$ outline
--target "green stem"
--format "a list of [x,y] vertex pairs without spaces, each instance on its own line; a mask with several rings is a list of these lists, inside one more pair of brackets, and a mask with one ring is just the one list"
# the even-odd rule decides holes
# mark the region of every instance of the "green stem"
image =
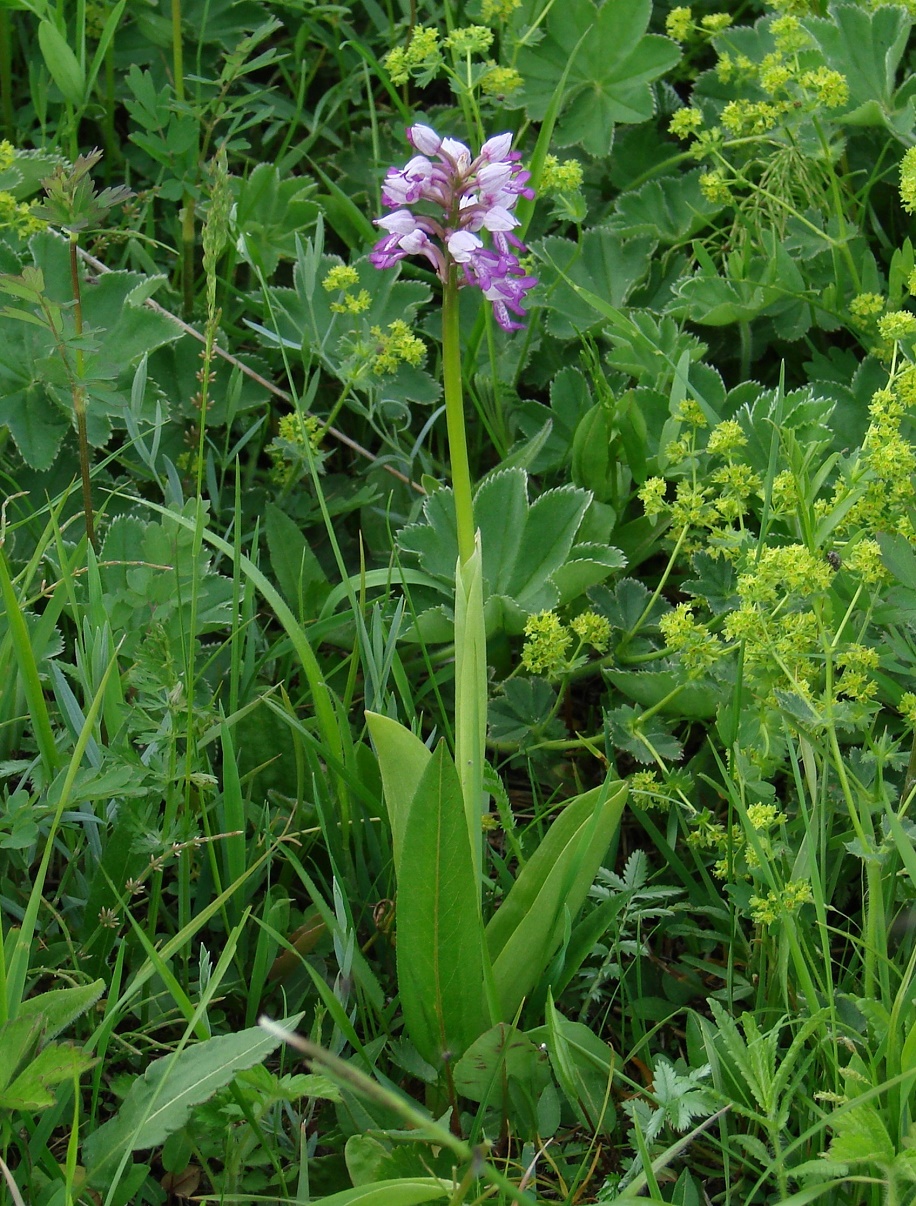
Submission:
[[0,12],[0,109],[4,133],[10,141],[14,141],[15,125],[12,91],[12,40],[11,15],[6,9]]
[[184,101],[183,57],[182,24],[182,5],[181,0],[172,0],[171,8],[172,36],[172,52],[174,84],[176,98],[180,103]]
[[194,307],[194,259],[195,237],[195,198],[187,191],[184,196],[181,212],[181,248],[182,252],[181,267],[183,305],[184,318],[188,319],[192,316]]
[[[83,383],[84,371],[83,351],[78,343],[75,351],[76,377],[72,387],[73,404],[77,423],[83,503],[87,537],[93,548],[97,548],[94,526],[94,515],[91,492],[90,459],[86,421],[86,389]],[[77,236],[71,232],[69,240],[71,283],[74,300],[74,317],[75,333],[78,341],[82,338],[83,328],[79,274]]]
[[475,528],[473,512],[471,480],[467,448],[461,369],[457,274],[455,264],[450,264],[444,291],[442,315],[443,329],[443,374],[450,466],[456,513],[458,543],[460,563],[465,564],[475,551]]

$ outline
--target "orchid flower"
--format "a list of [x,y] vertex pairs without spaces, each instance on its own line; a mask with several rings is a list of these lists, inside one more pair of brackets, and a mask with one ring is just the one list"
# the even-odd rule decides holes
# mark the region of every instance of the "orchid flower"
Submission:
[[[430,262],[444,284],[448,284],[451,264],[461,266],[456,283],[479,288],[492,304],[496,321],[506,330],[520,329],[521,324],[512,320],[510,313],[525,318],[524,295],[538,282],[521,267],[517,253],[526,249],[512,232],[520,223],[513,211],[519,197],[534,198],[534,191],[526,184],[531,175],[519,165],[520,154],[511,150],[511,134],[503,133],[487,140],[476,159],[461,141],[441,137],[428,126],[417,124],[407,129],[407,139],[418,153],[401,169],[389,168],[382,189],[383,205],[394,212],[374,220],[386,233],[375,246],[369,260],[379,269],[389,268],[408,255],[422,255]],[[488,247],[480,236],[480,231],[488,231],[493,247]]]

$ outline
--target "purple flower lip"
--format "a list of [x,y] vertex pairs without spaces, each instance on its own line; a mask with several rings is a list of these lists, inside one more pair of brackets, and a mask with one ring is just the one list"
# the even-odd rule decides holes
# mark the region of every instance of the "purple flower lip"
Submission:
[[[369,259],[378,269],[390,268],[408,255],[424,255],[445,284],[451,263],[462,265],[459,283],[479,288],[492,304],[497,322],[507,331],[522,327],[509,316],[525,317],[525,294],[538,283],[522,269],[516,253],[526,249],[512,232],[520,223],[513,211],[520,196],[533,200],[534,191],[527,185],[531,175],[520,166],[520,154],[511,150],[512,134],[502,133],[485,141],[476,159],[461,141],[441,137],[430,127],[418,123],[407,129],[407,140],[418,153],[401,169],[390,168],[383,183],[382,202],[392,212],[374,221],[387,233],[376,243]],[[477,233],[484,230],[490,234],[493,246],[487,247]]]

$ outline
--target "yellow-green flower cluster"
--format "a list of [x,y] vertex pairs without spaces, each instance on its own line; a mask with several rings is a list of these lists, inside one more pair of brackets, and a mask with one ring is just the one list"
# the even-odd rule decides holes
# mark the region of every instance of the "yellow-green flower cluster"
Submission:
[[806,599],[828,588],[830,584],[831,570],[828,563],[800,543],[783,546],[769,546],[763,549],[759,559],[752,569],[739,576],[738,590],[743,600],[766,607],[775,607],[791,595],[801,599]]
[[776,704],[770,693],[775,688],[789,689],[811,699],[820,674],[819,647],[819,626],[816,615],[810,610],[795,610],[782,613],[765,609],[753,602],[743,600],[740,606],[727,616],[723,625],[723,634],[727,641],[743,642],[745,672],[757,680],[759,696],[770,704]]
[[787,819],[786,815],[778,809],[775,804],[758,802],[748,806],[746,813],[748,822],[755,831],[766,832],[778,826],[786,823]]
[[711,431],[707,444],[707,452],[712,455],[728,456],[746,447],[747,439],[739,422],[735,420],[726,420],[717,424]]
[[878,653],[875,649],[859,644],[854,644],[849,646],[836,657],[837,664],[843,671],[838,683],[837,690],[848,698],[861,703],[873,698],[879,686],[870,673],[878,667],[880,660]]
[[319,453],[322,423],[314,416],[293,412],[282,417],[278,424],[277,436],[266,449],[273,462],[272,477],[282,487],[286,487],[298,478],[302,470],[303,463],[307,462],[309,449],[313,454]]
[[444,40],[444,44],[456,55],[463,58],[472,55],[484,56],[492,45],[494,35],[492,30],[486,26],[480,25],[472,25],[454,29]]
[[849,312],[855,318],[863,322],[869,322],[881,314],[884,309],[885,303],[884,298],[878,293],[866,292],[857,295],[849,302]]
[[[914,535],[908,514],[916,499],[914,476],[916,472],[916,450],[901,428],[908,409],[916,404],[916,366],[906,365],[894,378],[888,386],[874,393],[869,407],[870,423],[860,450],[846,476],[838,483],[827,507],[828,512],[842,506],[849,507],[836,529],[837,537],[863,535],[868,538],[880,532],[896,532],[910,537]],[[871,573],[879,572],[876,554],[866,544],[859,556],[871,558]],[[853,548],[850,552],[850,564],[857,555]],[[874,578],[869,578],[866,584],[874,584]],[[850,495],[855,500],[849,505]]]
[[714,500],[714,506],[723,519],[729,522],[738,522],[750,511],[750,499],[752,495],[759,494],[762,488],[760,477],[747,464],[731,462],[714,470],[711,476],[712,483],[720,489],[718,495]]
[[733,19],[732,15],[726,12],[710,13],[701,18],[701,27],[703,31],[709,34],[715,34],[723,31],[731,26]]
[[802,27],[797,16],[790,14],[786,14],[773,19],[770,25],[770,33],[774,39],[777,50],[783,54],[792,55],[803,49],[809,43],[809,37],[807,33]]
[[701,128],[703,124],[703,114],[699,108],[686,106],[677,110],[670,119],[668,127],[669,132],[676,137],[686,139],[696,134]]
[[517,91],[523,85],[523,78],[517,70],[490,62],[487,70],[480,80],[480,88],[484,95],[499,100]]
[[659,625],[667,646],[670,652],[679,654],[685,667],[691,675],[698,675],[709,669],[724,653],[724,646],[717,636],[711,632],[706,625],[696,621],[690,604],[682,603],[660,618]]
[[560,672],[566,666],[566,655],[572,640],[572,633],[562,622],[555,612],[548,610],[529,616],[524,629],[525,641],[521,658],[523,667],[531,673],[550,677]]
[[310,415],[304,416],[295,411],[280,418],[278,426],[278,437],[288,443],[304,448],[307,442],[311,447],[313,451],[317,451],[320,445],[320,438],[319,434],[321,427],[320,419]]
[[611,633],[610,622],[604,617],[592,611],[588,611],[580,614],[571,620],[569,626],[573,633],[578,637],[581,644],[590,646],[598,652],[604,653],[609,645]]
[[891,341],[902,341],[911,342],[916,334],[916,316],[908,311],[899,310],[887,313],[878,320],[878,331],[882,338]]
[[582,167],[579,161],[575,159],[568,159],[561,162],[555,155],[547,155],[544,161],[539,190],[540,195],[548,195],[575,192],[581,187],[583,179]]
[[912,692],[904,692],[898,704],[898,710],[903,718],[911,727],[916,728],[916,695]]
[[667,483],[664,478],[656,477],[648,478],[638,491],[638,496],[643,506],[645,516],[650,519],[654,519],[664,512],[667,508],[665,497],[667,489]]
[[711,204],[726,205],[732,202],[733,196],[728,180],[722,169],[718,168],[701,175],[699,179],[699,187],[704,196]]
[[783,108],[766,101],[756,102],[741,99],[727,103],[720,117],[721,124],[732,136],[739,137],[765,134],[777,126],[783,114]]
[[360,282],[356,269],[345,265],[336,265],[331,268],[322,281],[323,288],[329,292],[341,292],[341,298],[331,303],[330,308],[335,313],[359,314],[370,308],[371,297],[367,289],[362,289],[357,294],[350,291]]
[[675,409],[674,416],[677,420],[688,424],[693,427],[702,428],[708,426],[708,421],[700,404],[695,399],[689,398],[681,402]]
[[672,523],[678,531],[683,528],[712,528],[717,526],[718,518],[716,510],[709,498],[711,491],[688,480],[683,480],[677,483],[675,501],[669,506]]
[[857,575],[868,586],[879,586],[889,581],[890,575],[882,560],[881,550],[876,540],[869,538],[864,538],[857,541],[849,551],[844,560],[845,567]]
[[905,153],[901,162],[900,193],[903,209],[910,213],[916,213],[916,147],[911,147]]
[[773,924],[783,916],[793,914],[804,904],[810,902],[813,898],[810,885],[806,880],[789,881],[780,891],[770,890],[764,898],[756,895],[750,898],[750,911],[752,920],[760,926]]
[[[606,618],[594,612],[584,612],[573,618],[568,625],[563,623],[554,611],[548,610],[529,616],[524,629],[525,639],[521,660],[523,667],[531,673],[554,677],[580,664],[579,657],[585,645],[600,653],[606,652],[610,642],[611,626]],[[577,640],[577,647],[570,653],[574,636]]]
[[325,276],[322,282],[323,288],[329,292],[349,290],[359,283],[359,278],[357,270],[351,266],[339,264],[332,267]]
[[521,4],[522,0],[482,0],[482,21],[492,24],[505,22]]
[[0,230],[10,229],[16,234],[24,238],[45,229],[46,223],[41,219],[33,215],[28,204],[23,202],[17,202],[15,198],[10,192],[0,191]]
[[420,25],[414,28],[406,47],[394,47],[385,57],[383,61],[393,83],[397,85],[402,85],[408,82],[412,71],[434,70],[441,61],[438,32],[433,28]]
[[658,778],[655,772],[646,770],[633,773],[628,779],[630,794],[629,798],[636,807],[642,810],[654,808],[660,811],[668,811],[670,807],[671,797],[664,785]]
[[688,38],[694,26],[691,9],[686,6],[677,6],[671,10],[666,19],[666,31],[669,37],[677,41],[683,41]]
[[704,809],[692,818],[690,831],[686,839],[688,846],[700,849],[706,849],[721,853],[725,851],[729,844],[729,834],[724,825],[717,821],[708,809]]
[[0,140],[0,172],[7,170],[12,166],[15,160],[15,149],[12,144],[7,139]]
[[374,326],[369,330],[376,341],[376,348],[372,363],[372,370],[378,374],[387,374],[394,373],[401,362],[417,367],[425,360],[426,349],[421,339],[415,336],[407,323],[403,320],[394,320],[384,333],[380,326]]
[[838,71],[823,66],[818,68],[800,73],[799,82],[803,89],[813,94],[818,104],[826,108],[840,108],[848,102],[849,90],[847,79]]

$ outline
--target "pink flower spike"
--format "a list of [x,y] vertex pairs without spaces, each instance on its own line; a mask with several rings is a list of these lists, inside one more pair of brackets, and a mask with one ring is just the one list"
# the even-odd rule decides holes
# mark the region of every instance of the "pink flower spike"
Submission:
[[[391,267],[410,254],[424,256],[446,284],[455,265],[461,265],[458,285],[480,289],[490,303],[498,325],[509,331],[519,328],[509,312],[524,318],[523,300],[538,281],[525,273],[517,256],[526,250],[513,230],[522,224],[513,212],[520,197],[533,198],[533,190],[526,184],[531,175],[520,166],[520,153],[511,150],[512,134],[504,133],[486,140],[476,159],[465,144],[453,138],[441,138],[431,127],[418,123],[407,130],[408,140],[418,153],[401,169],[390,168],[382,185],[382,201],[390,213],[374,222],[388,233],[375,244],[369,261],[379,269]],[[489,246],[477,232],[488,232]]]
[[421,124],[417,124],[408,128],[406,132],[408,140],[421,154],[429,156],[437,154],[442,144],[442,139],[432,128]]
[[505,159],[511,150],[512,138],[512,133],[504,133],[486,140],[481,149],[480,158],[490,163]]
[[457,140],[447,138],[442,140],[440,151],[440,157],[445,156],[452,161],[461,172],[467,171],[471,161],[470,151],[464,144]]
[[449,235],[446,242],[450,254],[457,263],[467,263],[475,253],[483,248],[483,243],[477,236],[469,231],[462,230]]
[[491,232],[500,231],[509,231],[519,224],[519,220],[509,210],[498,205],[492,205],[484,211],[482,226]]
[[399,209],[391,214],[374,220],[375,224],[393,233],[404,235],[417,229],[418,223],[417,217],[409,209]]

